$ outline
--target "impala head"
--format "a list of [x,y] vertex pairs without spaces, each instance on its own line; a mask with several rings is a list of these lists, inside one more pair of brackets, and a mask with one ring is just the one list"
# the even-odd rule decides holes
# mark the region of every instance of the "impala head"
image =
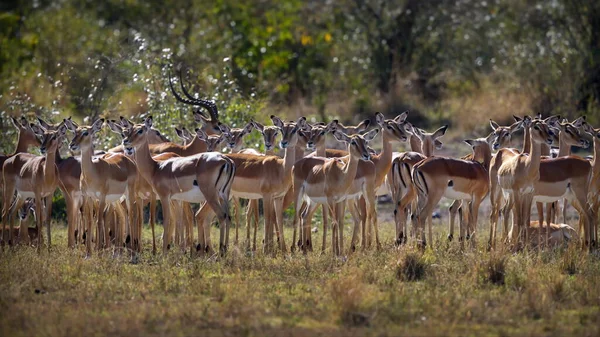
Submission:
[[599,145],[600,147],[600,128],[596,129],[594,129],[591,125],[584,121],[581,126],[584,132],[588,134],[588,135],[592,137],[594,144],[594,145],[597,149]]
[[427,133],[427,132],[419,128],[412,127],[412,134],[418,138],[421,142],[422,153],[428,157],[433,155],[433,149],[440,149],[444,144],[438,139],[444,135],[448,127],[446,124],[435,131],[431,133]]
[[188,92],[184,85],[182,75],[182,70],[180,67],[179,74],[179,81],[181,89],[185,96],[185,98],[180,96],[176,91],[173,86],[171,74],[169,72],[169,85],[173,94],[177,100],[185,104],[206,109],[208,111],[208,115],[202,112],[202,110],[198,108],[194,108],[193,112],[195,120],[204,124],[206,133],[209,134],[220,134],[220,122],[218,118],[218,111],[215,103],[212,101],[196,98]]
[[266,151],[273,151],[276,143],[276,139],[279,132],[279,128],[275,126],[265,126],[262,124],[251,119],[252,126],[262,134]]
[[338,122],[337,128],[341,131],[347,135],[352,135],[360,133],[364,131],[368,128],[370,124],[370,119],[366,119],[362,121],[357,125],[355,126],[345,126],[339,123]]
[[509,147],[511,142],[512,134],[518,130],[523,127],[523,118],[509,126],[500,126],[494,121],[490,119],[490,125],[494,131],[487,138],[490,139],[492,150],[497,150],[505,147]]
[[532,141],[537,143],[551,145],[554,141],[555,134],[550,128],[550,126],[543,121],[536,119],[532,120],[530,128],[531,128],[531,133]]
[[381,128],[383,135],[397,141],[403,142],[407,141],[410,134],[406,130],[407,126],[406,117],[409,115],[407,110],[393,119],[385,119],[384,115],[380,112],[376,113],[376,122]]
[[183,145],[185,145],[191,142],[192,142],[194,136],[191,133],[191,132],[184,127],[182,129],[176,128],[175,127],[176,135],[183,140]]
[[212,152],[216,151],[221,143],[226,140],[226,136],[225,134],[217,135],[212,135],[208,136],[201,128],[197,128],[195,129],[196,133],[196,137],[201,140],[205,142],[207,146],[207,152]]
[[44,130],[41,126],[35,125],[35,124],[31,126],[34,132],[39,136],[41,140],[40,151],[43,156],[47,153],[54,153],[65,138],[67,129],[64,123],[60,123],[56,131],[50,130]]
[[334,136],[338,141],[342,141],[348,144],[348,151],[351,155],[359,158],[366,161],[370,161],[372,152],[367,144],[374,139],[379,133],[379,129],[373,129],[373,130],[359,134],[349,136],[339,130],[334,132]]
[[[58,130],[59,127],[65,123],[63,122],[53,123],[49,123],[43,120],[42,118],[38,117],[37,118],[38,122],[41,127],[45,130],[55,131]],[[67,119],[71,120],[71,116]]]
[[87,126],[77,127],[72,121],[64,119],[64,121],[67,128],[75,133],[75,135],[71,142],[69,146],[72,151],[76,151],[80,149],[83,151],[89,148],[93,148],[93,138],[96,133],[101,130],[104,124],[104,118],[96,120],[91,126]]
[[243,141],[244,137],[250,133],[253,129],[253,125],[250,121],[244,128],[231,128],[224,124],[220,124],[220,130],[224,135],[227,147],[233,152],[238,152],[242,150],[244,144]]
[[19,218],[23,221],[27,220],[28,217],[30,213],[35,217],[35,200],[32,198],[27,198],[24,203],[22,207],[18,210]]
[[583,138],[583,136],[579,128],[575,123],[581,126],[582,125],[579,119],[571,123],[566,120],[556,124],[558,130],[562,139],[567,145],[571,146],[575,146],[585,148],[589,147],[589,141]]
[[281,149],[285,149],[289,147],[294,147],[297,143],[299,130],[305,127],[306,121],[306,117],[300,117],[297,122],[283,122],[278,116],[271,115],[271,119],[273,123],[280,131],[282,135],[282,138],[279,144]]
[[[161,143],[170,142],[171,141],[158,130],[152,127],[149,131],[148,134],[148,140],[149,144],[157,144]],[[130,128],[134,126],[135,124],[126,118],[122,116],[120,116],[120,123],[123,128]],[[113,128],[110,123],[115,123],[113,120],[109,121],[109,127],[110,125],[112,130]]]
[[123,138],[122,144],[124,148],[127,155],[132,155],[135,149],[144,146],[148,146],[148,139],[149,133],[152,128],[152,116],[148,116],[142,124],[136,124],[129,127],[123,128],[122,136]]
[[327,133],[332,133],[337,130],[338,122],[336,119],[326,125],[311,125],[305,122],[302,131],[302,133],[306,135],[306,148],[311,151],[313,151],[317,148],[324,147],[325,142]]
[[14,117],[10,117],[12,122],[15,127],[19,132],[19,137],[23,142],[29,146],[40,146],[41,143],[36,134],[32,129],[32,124],[27,121],[25,117],[22,116],[19,120],[15,119]]

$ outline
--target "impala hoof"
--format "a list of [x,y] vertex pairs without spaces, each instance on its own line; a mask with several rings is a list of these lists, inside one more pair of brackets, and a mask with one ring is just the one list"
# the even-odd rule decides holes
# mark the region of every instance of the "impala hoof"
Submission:
[[197,244],[196,247],[196,252],[198,252],[202,251],[202,246],[201,244]]
[[467,234],[466,236],[466,240],[470,240],[470,234]]

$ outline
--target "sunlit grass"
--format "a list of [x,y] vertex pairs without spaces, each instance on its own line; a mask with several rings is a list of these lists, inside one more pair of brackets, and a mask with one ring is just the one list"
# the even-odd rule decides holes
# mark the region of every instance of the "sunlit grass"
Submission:
[[[204,331],[214,335],[236,334],[253,335],[348,335],[471,335],[494,334],[543,335],[597,335],[600,325],[600,263],[595,256],[583,257],[579,249],[521,253],[517,255],[485,252],[483,236],[478,249],[461,252],[457,242],[449,244],[443,240],[446,228],[436,227],[437,244],[423,252],[407,247],[395,250],[392,245],[393,225],[382,222],[380,235],[385,239],[383,250],[359,251],[342,259],[333,257],[330,252],[265,257],[260,250],[253,254],[240,247],[232,247],[226,257],[190,258],[189,253],[174,249],[166,255],[151,256],[150,229],[144,230],[144,252],[138,264],[130,264],[128,257],[114,258],[111,253],[96,254],[85,260],[83,249],[67,250],[64,226],[53,227],[53,247],[38,254],[34,248],[24,247],[4,251],[0,256],[0,332],[1,336],[62,335],[198,335]],[[407,270],[418,277],[399,277],[399,272]],[[406,262],[417,263],[418,269],[403,269]],[[313,238],[320,248],[321,232],[320,228]],[[286,240],[291,244],[291,228],[286,228]],[[219,235],[215,227],[212,232],[213,246]],[[351,229],[345,229],[348,243]],[[245,227],[240,232],[245,239]]]

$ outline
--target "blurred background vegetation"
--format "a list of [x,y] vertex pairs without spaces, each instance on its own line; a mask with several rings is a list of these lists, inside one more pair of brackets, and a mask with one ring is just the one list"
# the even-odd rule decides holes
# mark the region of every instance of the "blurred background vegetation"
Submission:
[[[292,119],[304,114],[321,121],[337,118],[347,123],[355,123],[377,111],[392,115],[410,108],[410,120],[425,128],[447,122],[455,132],[481,135],[486,131],[489,117],[508,124],[513,114],[555,113],[572,118],[584,113],[596,126],[600,121],[600,1],[588,0],[428,0],[341,0],[337,1],[265,0],[51,0],[3,1],[0,5],[0,122],[5,137],[0,137],[0,152],[11,152],[14,146],[14,131],[7,117],[21,114],[38,115],[54,120],[72,115],[78,121],[89,123],[99,116],[110,117],[152,114],[158,126],[173,138],[172,126],[192,126],[190,107],[178,104],[169,91],[166,77],[174,64],[188,65],[184,79],[193,92],[216,101],[224,120],[235,125],[252,117],[265,122],[272,112]],[[117,142],[107,131],[104,142]]]

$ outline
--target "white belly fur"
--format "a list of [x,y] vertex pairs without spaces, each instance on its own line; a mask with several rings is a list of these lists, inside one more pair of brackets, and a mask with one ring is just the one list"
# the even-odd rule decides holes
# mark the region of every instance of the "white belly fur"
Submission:
[[174,200],[178,200],[193,203],[198,203],[206,200],[205,197],[200,190],[198,186],[191,186],[193,187],[189,190],[184,192],[178,193],[173,194],[171,198]]
[[471,196],[470,194],[454,190],[452,187],[448,187],[445,191],[444,193],[444,197],[455,200],[471,200]]

